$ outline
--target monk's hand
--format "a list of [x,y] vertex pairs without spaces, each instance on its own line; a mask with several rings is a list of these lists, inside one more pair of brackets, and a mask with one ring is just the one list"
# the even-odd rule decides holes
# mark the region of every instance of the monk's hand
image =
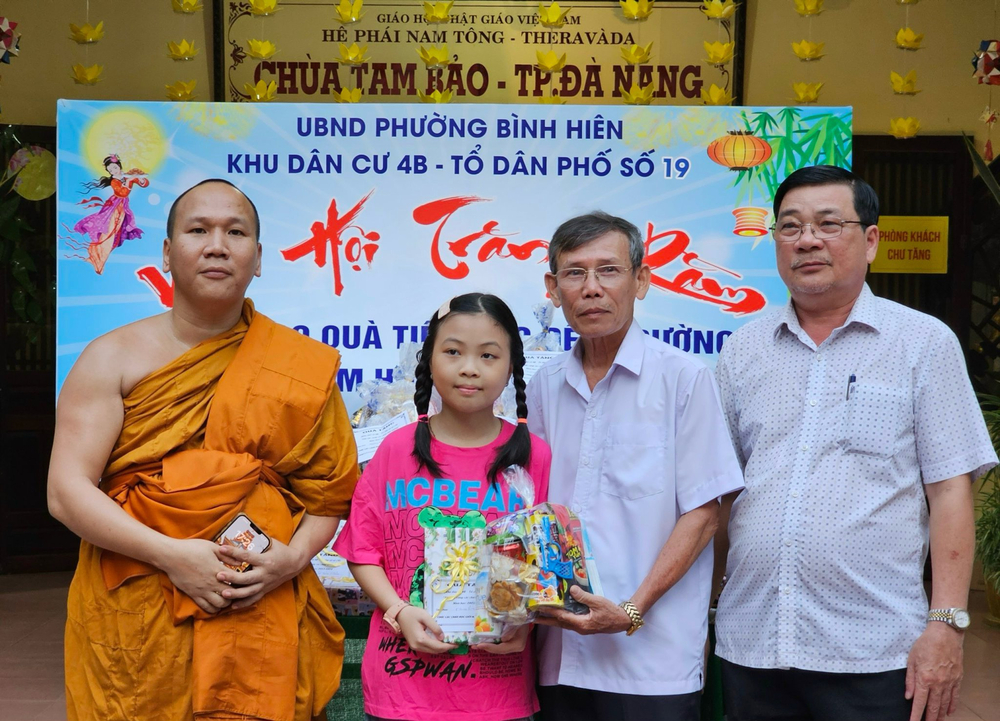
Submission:
[[227,585],[223,591],[223,597],[231,602],[234,610],[248,607],[256,603],[269,592],[297,575],[309,561],[301,552],[272,538],[271,544],[265,553],[259,553],[232,546],[216,546],[217,557],[225,563],[238,566],[245,561],[253,567],[243,573],[226,568],[217,574],[217,580]]
[[216,577],[222,567],[215,550],[219,547],[210,541],[198,539],[171,539],[171,547],[160,567],[168,576],[173,585],[191,598],[205,612],[214,614],[229,606],[231,602],[221,594],[229,588]]
[[502,636],[499,643],[481,643],[472,645],[471,648],[494,654],[505,654],[518,653],[524,650],[532,628],[531,624],[528,624],[505,630]]
[[413,606],[406,606],[399,613],[396,619],[407,642],[412,650],[425,653],[438,654],[447,652],[457,648],[456,644],[447,643],[443,642],[444,634],[442,629],[426,610]]
[[555,626],[576,632],[583,635],[624,632],[630,628],[632,623],[631,619],[623,609],[612,601],[604,597],[588,593],[578,586],[573,586],[570,590],[571,596],[590,608],[588,613],[579,615],[563,609],[542,606],[538,608],[539,614],[535,621],[539,625]]

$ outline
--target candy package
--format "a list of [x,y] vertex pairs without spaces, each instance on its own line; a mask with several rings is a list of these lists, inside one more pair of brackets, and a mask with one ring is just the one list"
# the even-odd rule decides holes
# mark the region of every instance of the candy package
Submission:
[[589,550],[585,531],[579,518],[563,505],[543,503],[505,516],[487,525],[486,541],[491,548],[486,607],[492,617],[507,624],[518,625],[532,621],[539,607],[563,608],[577,614],[586,614],[589,609],[570,595],[570,588],[576,585],[591,593],[592,587],[587,565]]

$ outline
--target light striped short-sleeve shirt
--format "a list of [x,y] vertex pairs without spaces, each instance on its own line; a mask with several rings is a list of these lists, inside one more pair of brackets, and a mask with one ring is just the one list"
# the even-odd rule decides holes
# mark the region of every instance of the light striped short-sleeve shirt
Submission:
[[[581,343],[543,366],[527,385],[528,428],[550,444],[552,455],[548,500],[569,506],[585,524],[605,596],[617,603],[632,596],[652,569],[681,516],[742,487],[742,477],[729,440],[711,370],[695,358],[647,335],[634,320],[607,375],[591,389],[581,359]],[[701,689],[713,560],[710,545],[699,554],[688,570],[645,614],[645,627],[629,638],[624,633],[584,635],[553,627],[538,628],[538,676],[541,686],[562,685],[613,693],[640,695],[671,695],[691,693]]]
[[956,336],[935,318],[873,295],[866,284],[845,324],[817,347],[801,327],[791,303],[741,328],[727,341],[715,371],[736,451],[745,473],[745,489],[734,502],[729,529],[728,582],[721,597],[717,617],[718,655],[734,663],[755,668],[791,668],[840,673],[874,673],[905,667],[909,649],[925,628],[928,606],[921,576],[928,551],[929,519],[923,486],[967,473],[977,477],[997,463]]

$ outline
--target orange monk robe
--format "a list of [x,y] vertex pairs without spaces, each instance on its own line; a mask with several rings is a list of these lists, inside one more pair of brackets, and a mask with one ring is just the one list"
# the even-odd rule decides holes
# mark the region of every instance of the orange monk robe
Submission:
[[[271,538],[287,543],[304,511],[319,516],[346,515],[357,476],[356,448],[336,381],[339,353],[256,314],[248,300],[240,322],[231,331],[204,342],[141,381],[124,400],[125,420],[101,485],[132,516],[172,537],[212,539],[240,511],[246,512]],[[343,632],[334,616],[326,594],[311,567],[248,609],[208,616],[153,567],[82,542],[78,568],[70,588],[65,650],[68,717],[72,719],[168,720],[222,718],[257,718],[279,721],[308,719],[320,714],[338,686],[343,653]]]

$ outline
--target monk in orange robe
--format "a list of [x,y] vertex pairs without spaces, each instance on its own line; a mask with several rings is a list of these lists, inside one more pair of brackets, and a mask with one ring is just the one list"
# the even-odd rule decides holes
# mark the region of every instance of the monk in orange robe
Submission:
[[[169,213],[163,268],[174,277],[174,306],[169,312],[122,327],[94,341],[84,350],[61,390],[48,488],[51,513],[82,538],[79,564],[69,594],[65,649],[68,719],[148,721],[191,719],[255,719],[299,721],[320,717],[339,684],[344,635],[309,561],[333,536],[357,480],[356,451],[348,418],[336,384],[339,354],[257,313],[244,292],[260,268],[259,217],[248,197],[224,180],[199,184],[179,197]],[[245,513],[272,541],[266,552],[259,554],[213,542],[238,513]],[[242,573],[232,569],[245,560],[253,567]]]

